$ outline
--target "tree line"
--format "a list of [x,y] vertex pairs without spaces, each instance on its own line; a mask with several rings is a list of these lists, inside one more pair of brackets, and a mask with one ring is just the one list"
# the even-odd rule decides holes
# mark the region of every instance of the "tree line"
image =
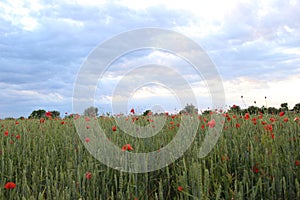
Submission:
[[[247,113],[252,114],[256,114],[260,113],[267,114],[265,113],[272,114],[277,114],[282,111],[287,112],[291,112],[300,113],[300,103],[295,104],[293,108],[289,110],[288,103],[281,103],[280,108],[270,107],[266,107],[264,106],[260,107],[254,106],[252,105],[246,108],[242,109],[240,106],[236,105],[231,106],[228,110],[228,112],[234,112],[238,114],[243,114]],[[47,111],[43,109],[37,109],[39,110],[34,110],[28,117],[28,119],[34,119],[47,118],[51,116],[51,118],[60,118],[60,112],[55,110],[51,111]],[[98,112],[99,111],[97,107],[91,106],[87,108],[86,108],[83,113],[84,116],[96,117],[99,115]],[[198,113],[198,109],[192,104],[188,104],[178,113],[182,114],[187,113],[191,114],[194,113]],[[211,112],[212,111],[208,109],[203,111],[202,110],[201,114],[207,114]],[[152,110],[147,110],[141,115],[147,115]],[[72,117],[72,113],[71,115],[67,115],[64,117]],[[26,119],[23,116],[18,119]],[[107,113],[108,117],[111,114]],[[5,118],[8,119],[15,119],[13,118]]]

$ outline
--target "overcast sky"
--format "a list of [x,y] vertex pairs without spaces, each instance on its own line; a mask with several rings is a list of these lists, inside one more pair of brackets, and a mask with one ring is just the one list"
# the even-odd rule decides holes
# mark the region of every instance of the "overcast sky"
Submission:
[[[140,0],[132,1],[126,0],[122,1],[66,0],[5,0],[0,2],[0,118],[27,116],[35,109],[58,110],[62,113],[73,113],[72,102],[74,84],[84,62],[95,48],[107,40],[121,33],[135,29],[150,27],[160,28],[175,31],[195,41],[208,55],[216,67],[222,80],[226,97],[226,105],[237,104],[243,106],[253,105],[254,100],[259,107],[263,105],[279,107],[280,103],[287,102],[291,108],[300,101],[300,1],[295,0],[287,1],[256,0],[240,1],[235,0],[225,1],[156,0],[146,1]],[[100,108],[100,112],[111,111],[110,106],[114,93],[114,89],[121,80],[126,81],[122,77],[136,66],[144,65],[148,63],[163,65],[176,69],[178,73],[187,79],[196,96],[200,110],[211,106],[211,95],[203,79],[193,71],[192,67],[174,54],[157,50],[145,50],[131,53],[120,58],[109,68],[99,81],[95,95],[95,105]],[[129,107],[135,107],[140,112],[156,104],[161,104],[167,112],[180,108],[176,94],[171,88],[158,84],[136,85],[136,90],[129,94],[130,98],[125,101]]]

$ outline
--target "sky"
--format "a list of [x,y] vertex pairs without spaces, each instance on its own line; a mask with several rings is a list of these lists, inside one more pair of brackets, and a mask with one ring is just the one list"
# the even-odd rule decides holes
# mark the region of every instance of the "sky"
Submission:
[[[281,103],[287,102],[290,108],[300,101],[300,1],[294,0],[289,1],[271,0],[260,1],[256,0],[203,1],[181,0],[150,1],[138,0],[102,1],[84,0],[5,0],[0,3],[0,118],[27,116],[35,109],[57,110],[64,114],[74,112],[73,104],[76,81],[85,62],[96,48],[111,38],[128,31],[149,27],[173,31],[189,38],[198,44],[210,58],[221,78],[225,96],[224,107],[236,104],[242,107],[253,105],[255,100],[257,106],[271,106],[280,107]],[[196,105],[201,110],[212,107],[212,95],[205,79],[195,72],[194,68],[185,60],[171,52],[154,49],[135,50],[116,58],[103,74],[94,74],[100,77],[95,86],[94,105],[98,107],[100,114],[108,112],[124,112],[111,104],[122,101],[129,111],[132,106],[140,113],[159,104],[163,110],[171,112],[180,110],[186,102],[179,102],[178,86],[167,86],[156,82],[143,84],[137,81],[132,91],[127,91],[135,82],[129,81],[130,72],[138,72],[138,67],[148,64],[166,65],[170,70],[155,71],[162,77],[177,73],[188,82],[196,98]],[[150,77],[151,69],[140,77]],[[142,38],[136,38],[137,42]]]

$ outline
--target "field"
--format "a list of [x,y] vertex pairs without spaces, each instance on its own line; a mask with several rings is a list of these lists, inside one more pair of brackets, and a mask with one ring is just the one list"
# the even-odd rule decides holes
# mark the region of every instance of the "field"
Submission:
[[[76,131],[73,118],[57,119],[41,119],[1,120],[0,151],[0,199],[124,199],[250,199],[300,199],[300,126],[299,113],[286,113],[279,115],[264,114],[250,115],[240,115],[233,113],[226,114],[222,134],[213,150],[204,158],[198,158],[198,150],[209,126],[210,115],[198,116],[199,124],[195,140],[183,156],[168,166],[159,170],[146,173],[129,173],[110,168],[95,159],[84,147],[84,143],[88,143],[93,138],[87,138],[82,141]],[[116,125],[114,117],[85,118],[86,121],[98,121],[104,129],[109,140],[125,150],[129,150],[124,144],[131,144],[131,152],[141,152],[156,151],[163,145],[167,145],[174,137],[178,129],[182,123],[180,115],[172,116],[168,115],[167,122],[161,132],[151,139],[151,145],[141,139],[134,138],[123,133]],[[142,125],[152,123],[147,116],[137,116],[133,122]]]

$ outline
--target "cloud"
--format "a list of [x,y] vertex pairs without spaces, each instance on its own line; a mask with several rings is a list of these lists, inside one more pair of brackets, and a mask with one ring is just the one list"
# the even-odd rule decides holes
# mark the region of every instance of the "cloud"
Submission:
[[[277,105],[279,101],[287,101],[290,105],[298,101],[293,91],[299,74],[300,50],[300,7],[298,1],[238,1],[233,0],[224,2],[210,1],[199,1],[199,7],[193,0],[181,1],[122,1],[104,1],[78,0],[74,1],[68,0],[47,2],[42,0],[24,1],[11,0],[0,2],[0,88],[2,92],[0,96],[1,113],[0,117],[11,116],[29,115],[31,110],[40,107],[47,109],[55,108],[71,112],[73,86],[78,73],[84,61],[95,47],[115,35],[130,30],[145,27],[157,27],[176,31],[189,37],[200,45],[208,54],[214,63],[223,81],[228,102],[238,101],[242,93],[252,99],[261,98],[267,93],[269,104]],[[133,52],[116,60],[105,73],[98,85],[87,86],[101,89],[102,95],[97,97],[107,103],[113,98],[111,93],[118,82],[127,72],[137,66],[153,63],[169,66],[187,79],[198,95],[201,100],[201,106],[206,107],[211,103],[203,77],[182,59],[169,52],[156,51],[148,50]],[[135,99],[152,94],[157,97],[158,92],[164,96],[165,92],[158,88],[145,87],[136,94]],[[150,104],[154,102],[153,98],[144,102]],[[176,46],[184,45],[179,42],[172,45]],[[280,95],[276,98],[276,91],[281,91]],[[92,75],[97,78],[97,72]],[[91,74],[86,81],[92,78]],[[257,101],[263,103],[263,99]],[[171,99],[165,98],[166,102]]]

